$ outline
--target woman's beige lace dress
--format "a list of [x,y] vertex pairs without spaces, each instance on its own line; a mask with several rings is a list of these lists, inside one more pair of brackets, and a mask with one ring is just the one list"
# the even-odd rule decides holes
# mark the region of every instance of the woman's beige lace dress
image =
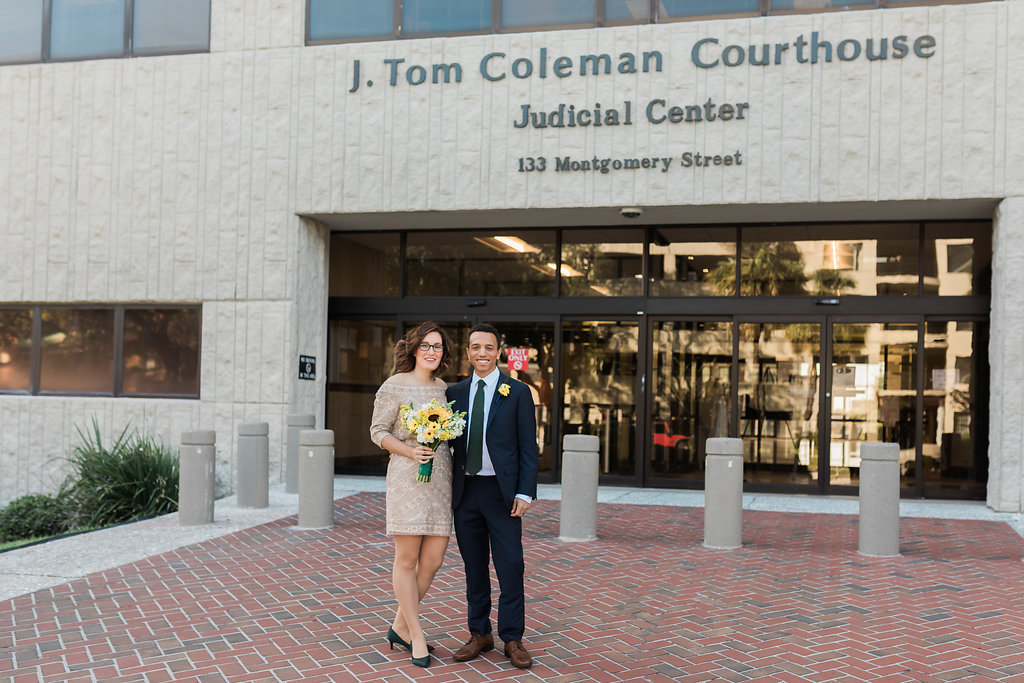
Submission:
[[[391,453],[386,477],[386,535],[423,535],[450,536],[452,528],[452,460],[448,444],[444,443],[437,449],[430,482],[417,482],[418,463],[407,457]],[[417,408],[435,398],[443,403],[447,402],[445,395],[446,383],[436,378],[434,386],[418,386],[403,384],[407,379],[397,374],[385,381],[377,391],[370,430],[371,440],[379,447],[384,437],[389,434],[411,446],[419,445],[414,436],[403,427],[399,418],[399,407],[412,401]]]

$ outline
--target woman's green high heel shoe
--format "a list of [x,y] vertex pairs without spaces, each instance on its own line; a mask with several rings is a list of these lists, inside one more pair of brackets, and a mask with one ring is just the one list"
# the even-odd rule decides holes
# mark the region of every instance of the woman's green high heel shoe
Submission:
[[[390,648],[393,649],[395,644],[402,646],[411,652],[412,648],[411,644],[403,639],[390,627],[387,635],[387,639],[390,645]],[[434,652],[434,647],[428,644],[428,652]],[[418,664],[418,666],[427,666],[427,664]]]

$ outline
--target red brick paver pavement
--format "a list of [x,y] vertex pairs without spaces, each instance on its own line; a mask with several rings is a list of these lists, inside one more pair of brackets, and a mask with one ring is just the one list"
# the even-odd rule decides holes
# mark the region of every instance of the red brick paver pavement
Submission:
[[428,670],[411,667],[407,651],[389,650],[383,637],[392,616],[390,585],[391,542],[383,534],[384,495],[365,493],[336,501],[336,527],[329,531],[296,530],[292,517],[0,603],[0,678],[15,681],[487,681],[504,678],[525,681],[1024,681],[1024,541],[1006,525],[993,522],[903,519],[900,558],[875,559],[858,556],[855,517],[745,511],[744,547],[731,552],[702,549],[703,509],[601,504],[598,542],[570,544],[557,541],[559,503],[538,500],[526,521],[528,645],[537,662],[530,671],[513,670],[498,650],[467,664],[453,664],[450,653],[465,639],[461,567],[454,542],[422,613],[439,658]]

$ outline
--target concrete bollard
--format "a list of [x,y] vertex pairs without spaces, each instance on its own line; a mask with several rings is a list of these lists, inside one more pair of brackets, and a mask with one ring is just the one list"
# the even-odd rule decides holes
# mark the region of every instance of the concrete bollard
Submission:
[[334,432],[330,430],[301,430],[299,438],[299,484],[298,527],[315,529],[333,527]]
[[292,414],[287,417],[287,439],[285,469],[285,493],[295,494],[299,493],[298,455],[299,451],[299,433],[304,429],[311,429],[315,427],[315,416],[308,414]]
[[597,501],[600,440],[598,436],[575,434],[568,434],[563,437],[560,529],[559,540],[572,542],[597,540]]
[[208,524],[214,522],[215,478],[215,432],[210,430],[183,431],[181,438],[179,469],[178,521],[180,526]]
[[899,556],[899,494],[900,476],[899,445],[895,443],[862,443],[860,447],[859,526],[859,554],[876,557],[890,557]]
[[704,528],[704,546],[713,549],[734,549],[742,546],[743,443],[740,438],[708,438],[706,442]]
[[242,508],[266,508],[269,504],[269,424],[265,422],[243,422],[238,425],[237,468],[237,505]]

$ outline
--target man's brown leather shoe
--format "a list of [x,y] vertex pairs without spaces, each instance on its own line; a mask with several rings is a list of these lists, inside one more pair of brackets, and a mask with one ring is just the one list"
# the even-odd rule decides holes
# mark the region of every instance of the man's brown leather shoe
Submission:
[[463,662],[471,660],[483,653],[494,649],[493,634],[479,635],[481,634],[471,634],[470,640],[454,653],[453,660],[457,662]]
[[531,657],[527,651],[519,640],[516,640],[505,643],[504,648],[505,657],[509,657],[513,666],[523,669],[531,667],[533,662]]

